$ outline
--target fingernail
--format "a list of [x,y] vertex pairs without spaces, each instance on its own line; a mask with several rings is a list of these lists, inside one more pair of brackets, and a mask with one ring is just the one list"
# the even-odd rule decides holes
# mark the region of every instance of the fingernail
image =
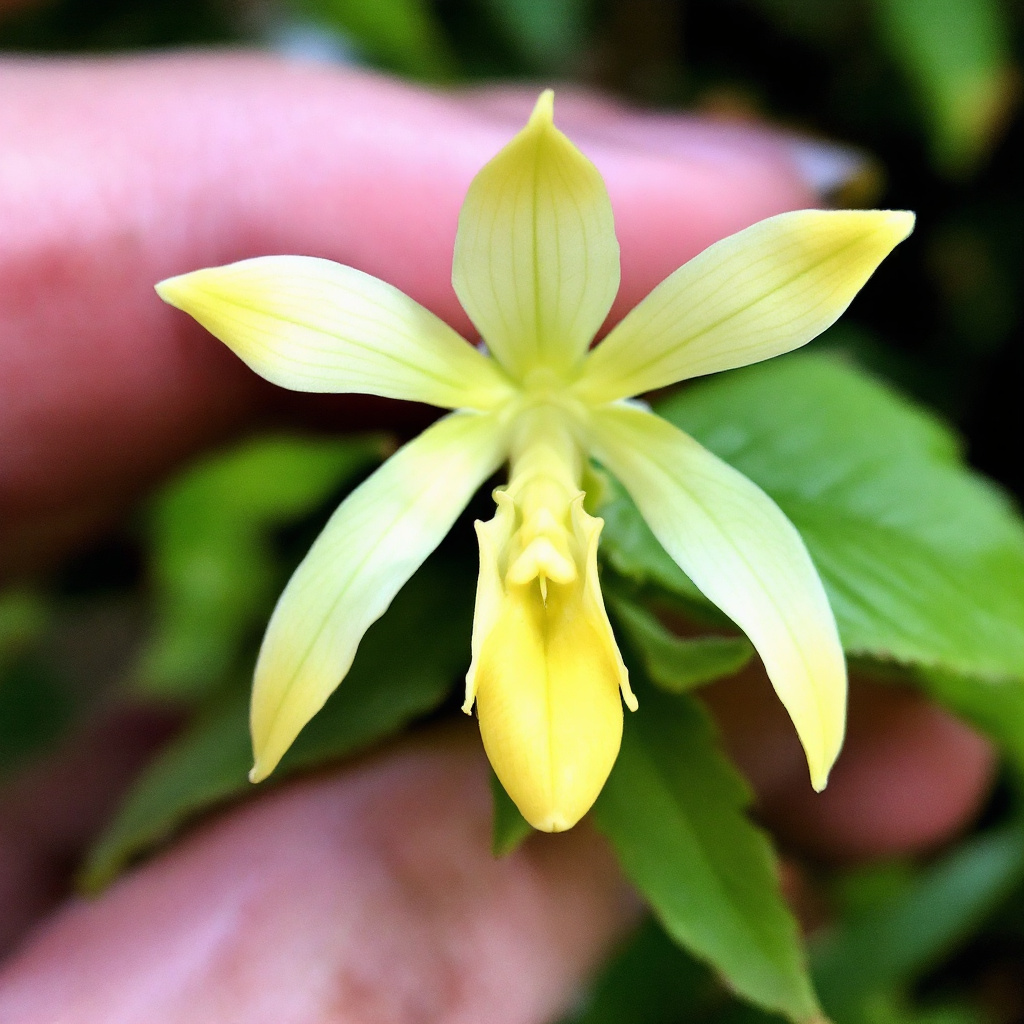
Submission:
[[746,166],[759,150],[766,159],[783,159],[809,189],[826,201],[853,206],[869,205],[882,191],[884,180],[880,166],[870,154],[855,146],[799,134],[755,121],[741,121],[687,114],[605,112],[603,118],[575,116],[585,112],[570,107],[569,126],[584,134],[622,145],[631,145],[668,156],[726,166],[738,164]]
[[760,152],[764,159],[784,161],[808,189],[827,202],[845,206],[869,206],[883,190],[884,178],[880,165],[869,153],[855,146],[804,135],[758,122],[742,122],[688,115],[644,115],[627,126],[615,126],[620,139],[625,135],[635,142],[645,140],[648,146],[669,155],[728,166],[737,163],[745,166]]
[[844,206],[869,206],[883,190],[884,176],[881,167],[872,156],[859,148],[827,140],[789,134],[776,136],[777,141],[782,145],[803,181],[814,191],[823,198]]

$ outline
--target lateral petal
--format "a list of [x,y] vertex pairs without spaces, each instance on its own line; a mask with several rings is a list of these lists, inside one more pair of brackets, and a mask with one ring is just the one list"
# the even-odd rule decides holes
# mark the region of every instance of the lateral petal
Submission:
[[517,380],[536,365],[564,371],[580,361],[608,312],[619,285],[619,253],[607,191],[598,170],[553,124],[553,93],[543,92],[526,127],[477,174],[469,189],[460,214],[453,266],[453,284],[457,295],[496,358]]
[[255,764],[249,778],[257,782],[268,776],[298,734],[346,675],[365,630],[384,612],[397,592],[441,541],[478,487],[495,471],[506,455],[504,433],[494,415],[454,412],[399,450],[341,504],[293,575],[276,606],[261,647],[255,672],[251,717]]
[[845,728],[846,666],[834,619],[819,577],[798,533],[774,502],[749,480],[662,418],[636,407],[620,405],[593,411],[593,454],[625,485],[662,546],[704,593],[742,628],[758,651],[776,691],[791,716],[805,751],[814,788],[821,791],[841,746]]
[[802,346],[835,322],[884,258],[913,230],[914,214],[903,211],[832,211],[804,210],[773,216],[710,246],[663,281],[621,321],[588,358],[576,392],[587,402],[602,403],[650,391],[685,379],[757,362]]
[[241,357],[253,370],[274,383],[292,390],[329,393],[354,392],[422,402],[445,408],[491,409],[509,394],[509,385],[498,367],[432,313],[389,284],[350,267],[319,258],[296,256],[258,257],[169,278],[156,286],[157,293],[168,303],[188,313]]

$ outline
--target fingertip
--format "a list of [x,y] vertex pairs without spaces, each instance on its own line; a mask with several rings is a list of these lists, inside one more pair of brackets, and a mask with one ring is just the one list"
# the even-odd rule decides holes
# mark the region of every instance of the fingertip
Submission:
[[847,748],[837,761],[829,787],[819,796],[796,784],[774,798],[765,816],[784,839],[814,855],[830,860],[853,861],[924,852],[951,840],[978,815],[994,778],[995,758],[990,744],[969,726],[936,706],[917,692],[867,682],[851,692],[850,729]]
[[830,862],[845,862],[926,851],[952,839],[978,815],[991,788],[996,762],[991,745],[978,733],[913,690],[859,678],[851,679],[847,738],[824,789],[817,793],[808,782],[806,762],[796,734],[758,666],[707,688],[704,694],[720,725],[725,745],[756,791],[758,815],[788,849]]
[[490,852],[491,802],[485,762],[473,727],[432,734],[332,773],[291,783],[207,821],[184,840],[122,879],[97,900],[66,907],[0,975],[0,1018],[7,1024],[35,1024],[42,1021],[159,1020],[164,1024],[189,1024],[196,1020],[429,1019],[442,1022],[492,1019],[496,1006],[510,1023],[555,1019],[636,913],[607,845],[585,827],[552,841],[539,837],[508,857],[495,859]]

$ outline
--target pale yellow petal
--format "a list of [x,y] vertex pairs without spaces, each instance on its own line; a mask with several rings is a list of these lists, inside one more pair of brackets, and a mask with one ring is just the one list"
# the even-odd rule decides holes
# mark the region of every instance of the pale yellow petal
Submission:
[[495,557],[508,535],[510,504],[503,501],[494,520],[481,526],[481,590],[492,588],[476,606],[487,614],[474,628],[475,659],[468,682],[468,705],[475,695],[483,743],[495,772],[525,818],[536,828],[548,832],[570,829],[592,806],[614,764],[621,740],[622,722],[621,688],[632,708],[636,706],[597,585],[596,548],[602,522],[585,514],[580,499],[574,503],[574,526],[583,556],[581,575],[570,583],[547,582],[543,592],[537,580],[524,584],[501,584],[501,572]]
[[368,394],[423,402],[446,408],[492,409],[509,394],[509,385],[499,368],[433,314],[389,284],[347,266],[312,257],[284,256],[255,258],[170,278],[155,286],[161,298],[188,313],[223,342],[259,374],[278,385],[297,391]]
[[828,211],[806,210],[776,215],[714,244],[667,278],[622,320],[588,358],[577,393],[588,402],[602,403],[660,388],[681,380],[760,361],[804,345],[836,321],[880,263],[913,230],[914,214],[902,211]]
[[600,535],[604,525],[604,520],[590,515],[584,508],[584,494],[573,502],[571,513],[574,532],[581,541],[584,551],[585,571],[583,579],[582,610],[583,617],[592,623],[614,663],[622,699],[630,711],[637,711],[638,703],[629,683],[628,671],[623,660],[609,622],[601,588],[597,562],[597,555]]
[[296,571],[277,604],[266,633],[255,672],[251,717],[255,764],[250,777],[256,782],[269,775],[305,724],[317,712],[348,671],[363,633],[386,609],[397,592],[444,537],[477,488],[506,457],[504,434],[493,414],[455,413],[438,422],[395,454],[342,503]]
[[709,599],[730,616],[752,641],[782,702],[790,714],[805,751],[814,788],[823,788],[842,743],[845,725],[846,667],[835,622],[821,582],[798,532],[772,500],[753,483],[666,421],[640,408],[619,405],[593,412],[594,455],[624,484],[662,546]]
[[462,709],[466,714],[470,713],[476,698],[476,684],[480,653],[485,639],[490,635],[500,616],[505,597],[502,569],[506,551],[515,528],[515,511],[512,501],[503,490],[497,489],[492,493],[498,509],[490,521],[475,523],[480,556],[478,581],[476,592],[471,647],[471,663],[466,679],[466,693]]
[[453,282],[457,295],[493,354],[519,380],[538,365],[562,372],[578,363],[610,309],[619,284],[619,254],[607,192],[599,172],[553,124],[551,91],[542,94],[527,126],[479,172],[470,187],[460,214],[453,267]]

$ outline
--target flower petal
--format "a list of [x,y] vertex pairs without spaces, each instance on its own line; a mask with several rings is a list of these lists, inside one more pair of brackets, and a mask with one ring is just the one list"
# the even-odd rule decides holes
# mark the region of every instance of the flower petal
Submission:
[[761,656],[770,679],[792,719],[805,750],[814,787],[822,790],[842,743],[845,725],[846,677],[844,657],[831,609],[819,578],[798,532],[772,500],[748,479],[661,418],[642,409],[622,405],[595,411],[592,421],[595,456],[622,481],[662,546],[701,590],[743,629]]
[[769,218],[712,245],[667,278],[636,306],[589,356],[576,393],[593,404],[607,402],[663,387],[681,380],[760,361],[804,345],[837,320],[885,256],[913,230],[914,214],[902,211],[829,211],[803,210]]
[[438,422],[397,452],[342,503],[292,577],[276,606],[264,639],[255,671],[251,718],[255,763],[250,778],[258,782],[271,772],[305,724],[317,712],[348,671],[363,633],[384,612],[397,592],[444,537],[477,488],[506,456],[504,432],[495,416],[457,412]]
[[295,256],[255,258],[166,279],[155,287],[163,300],[190,314],[264,378],[292,390],[318,392],[354,392],[423,402],[446,408],[491,409],[509,393],[509,385],[499,368],[432,313],[392,286],[358,270],[323,259]]
[[599,172],[552,123],[553,95],[549,90],[541,96],[526,127],[480,171],[471,184],[460,214],[453,266],[453,283],[456,293],[493,354],[519,380],[535,365],[563,371],[580,361],[609,310],[619,285],[619,254],[608,195]]
[[516,582],[502,581],[499,566],[509,546],[516,523],[511,500],[499,490],[497,515],[490,522],[477,524],[481,553],[481,572],[474,625],[474,659],[467,680],[467,712],[475,697],[484,747],[500,782],[528,822],[540,831],[562,831],[572,827],[592,806],[616,760],[622,733],[621,691],[632,710],[637,704],[605,610],[599,586],[596,552],[603,521],[588,515],[582,508],[582,493],[572,502],[571,515],[580,564],[567,582]]

